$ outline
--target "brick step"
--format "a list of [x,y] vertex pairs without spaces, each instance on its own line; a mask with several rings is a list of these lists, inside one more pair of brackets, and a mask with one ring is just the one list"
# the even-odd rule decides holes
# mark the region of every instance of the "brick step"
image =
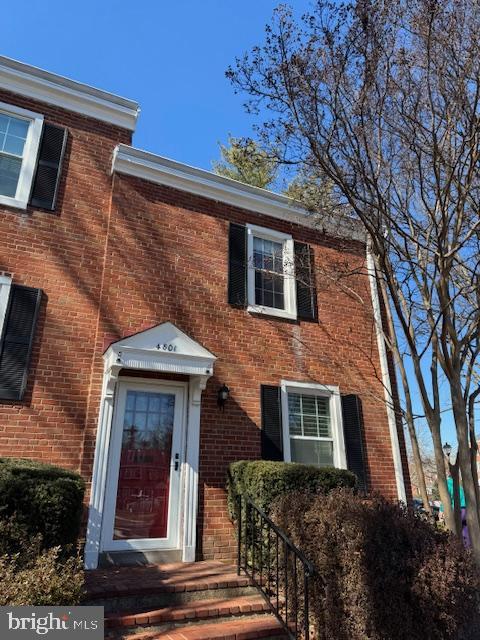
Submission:
[[238,576],[235,567],[218,562],[198,562],[189,564],[155,565],[136,567],[111,568],[87,572],[86,582],[87,594],[85,604],[105,606],[105,613],[124,611],[136,611],[180,605],[200,600],[217,599],[230,599],[242,596],[251,596],[257,593],[247,576]]
[[105,628],[109,629],[125,627],[155,625],[168,622],[181,622],[231,616],[240,616],[254,613],[269,612],[269,606],[260,595],[231,598],[211,598],[207,600],[198,600],[183,604],[151,610],[143,610],[116,612],[107,613],[105,617]]
[[114,640],[249,640],[259,640],[265,638],[281,640],[286,640],[287,636],[282,626],[274,616],[267,614],[257,616],[243,617],[232,617],[213,623],[208,622],[200,624],[189,624],[161,630],[157,629],[144,629],[138,632],[131,630],[122,631],[118,629],[107,633],[105,637]]

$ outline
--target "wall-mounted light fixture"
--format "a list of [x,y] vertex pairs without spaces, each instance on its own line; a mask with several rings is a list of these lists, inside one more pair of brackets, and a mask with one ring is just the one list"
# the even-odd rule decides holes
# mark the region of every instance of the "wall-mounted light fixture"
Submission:
[[218,389],[217,398],[217,403],[219,408],[223,411],[224,411],[224,407],[227,400],[228,400],[230,391],[228,387],[224,384]]

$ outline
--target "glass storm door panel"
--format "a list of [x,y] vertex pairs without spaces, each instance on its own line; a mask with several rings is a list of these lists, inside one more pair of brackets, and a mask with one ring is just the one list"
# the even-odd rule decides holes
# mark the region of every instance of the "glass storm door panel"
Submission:
[[179,473],[183,408],[183,388],[158,385],[124,384],[120,388],[113,425],[109,475],[105,513],[105,526],[108,530],[104,545],[104,549],[155,548],[169,548],[175,544],[178,538]]
[[126,399],[126,408],[124,414],[114,527],[114,539],[130,539],[167,538],[170,477],[170,468],[174,422],[175,394],[141,391],[128,389]]

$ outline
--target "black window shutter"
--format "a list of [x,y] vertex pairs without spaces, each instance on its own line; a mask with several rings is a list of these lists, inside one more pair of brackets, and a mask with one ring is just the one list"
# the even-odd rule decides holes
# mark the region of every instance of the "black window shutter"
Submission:
[[228,303],[237,306],[245,307],[247,303],[247,243],[246,226],[231,223],[229,229],[229,262],[228,285]]
[[67,129],[57,126],[49,124],[44,124],[41,138],[38,158],[36,172],[33,182],[30,204],[35,207],[51,210],[54,210],[57,196],[60,179],[62,163],[67,139]]
[[360,399],[356,394],[342,396],[342,408],[344,436],[348,469],[354,473],[358,479],[358,486],[361,491],[367,492],[367,478],[363,442],[363,420]]
[[5,320],[2,338],[0,342],[0,400],[22,400],[26,388],[29,365],[37,319],[41,301],[42,291],[39,289],[16,285],[12,285],[10,292],[8,308]]
[[299,319],[317,321],[317,300],[314,271],[313,266],[313,256],[311,247],[307,244],[294,241],[295,263],[296,290],[297,310],[297,316]]
[[262,459],[283,461],[283,446],[280,388],[275,386],[261,385],[262,426],[261,439]]

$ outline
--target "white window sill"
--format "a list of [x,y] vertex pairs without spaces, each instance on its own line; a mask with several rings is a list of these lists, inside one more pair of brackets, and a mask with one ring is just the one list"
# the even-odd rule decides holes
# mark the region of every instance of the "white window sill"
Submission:
[[297,320],[297,314],[286,310],[256,305],[250,305],[246,308],[249,313],[268,316],[278,317],[291,320]]
[[14,208],[25,210],[27,208],[28,202],[17,198],[1,195],[0,196],[0,204]]

